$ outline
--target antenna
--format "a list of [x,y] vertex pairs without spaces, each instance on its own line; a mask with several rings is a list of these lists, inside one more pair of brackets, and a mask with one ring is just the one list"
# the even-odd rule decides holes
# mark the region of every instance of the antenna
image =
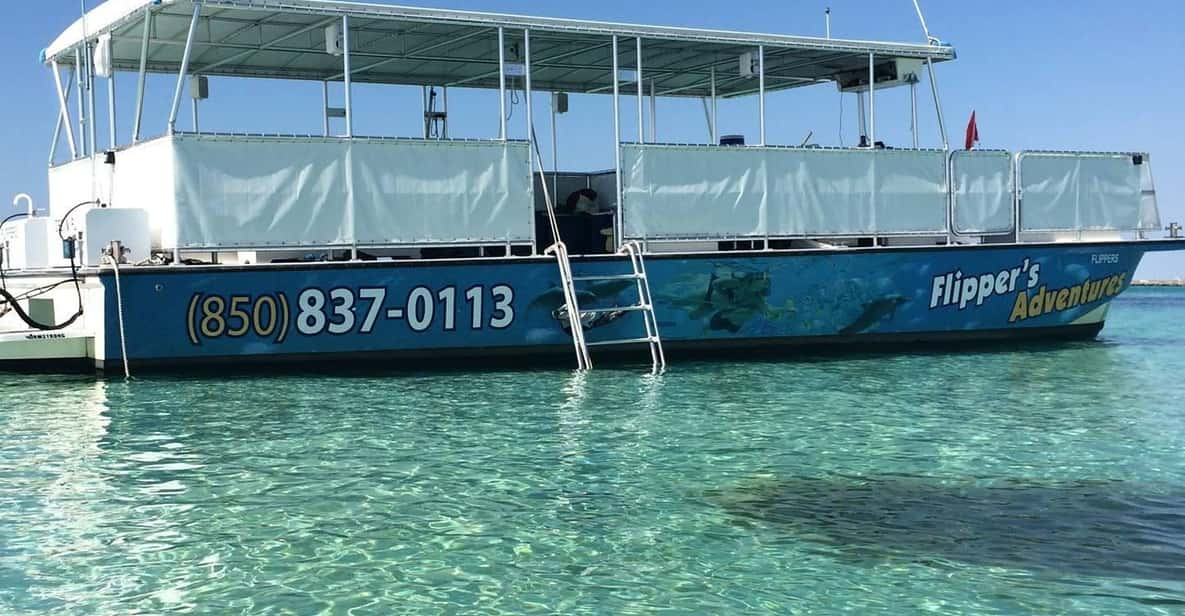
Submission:
[[931,35],[927,25],[920,5],[919,0],[913,0],[914,6],[928,44],[934,45],[939,43],[939,40]]

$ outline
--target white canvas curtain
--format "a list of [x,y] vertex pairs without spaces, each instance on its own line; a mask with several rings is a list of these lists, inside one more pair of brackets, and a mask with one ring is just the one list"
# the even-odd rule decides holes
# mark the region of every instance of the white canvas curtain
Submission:
[[1154,200],[1149,201],[1143,188],[1150,180],[1148,155],[1116,154],[1090,154],[1027,152],[1018,156],[1018,170],[1021,187],[1021,229],[1027,231],[1095,230],[1130,230],[1154,228],[1160,226]]
[[628,145],[623,146],[624,223],[626,237],[651,239],[786,236],[832,236],[862,234],[945,233],[947,217],[946,158],[942,151],[888,150],[838,150],[802,148],[711,147]]
[[176,176],[174,196],[180,245],[184,248],[364,245],[529,242],[534,238],[529,153],[525,143],[394,140],[362,141],[196,135],[179,135],[172,138],[172,157]]
[[956,232],[962,234],[993,233],[1005,233],[1012,230],[1014,214],[1014,185],[1012,155],[1006,151],[973,150],[954,152],[951,157],[952,191],[954,206],[953,224]]

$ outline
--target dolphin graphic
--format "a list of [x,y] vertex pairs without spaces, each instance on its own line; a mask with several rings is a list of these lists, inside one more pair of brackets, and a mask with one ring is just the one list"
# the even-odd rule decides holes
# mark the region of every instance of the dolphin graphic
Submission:
[[[582,308],[596,307],[599,302],[612,299],[637,284],[631,280],[612,280],[585,285],[576,290],[576,300]],[[530,308],[539,307],[548,310],[563,330],[569,331],[568,313],[562,289],[555,285],[537,297],[530,304]],[[584,329],[589,330],[608,324],[624,315],[623,311],[588,313],[582,311],[581,322]]]
[[[600,300],[613,298],[636,284],[633,280],[625,280],[621,281],[607,281],[585,285],[581,288],[576,289],[576,299],[582,305],[591,305]],[[558,286],[553,286],[530,302],[530,307],[541,307],[551,311],[564,306],[564,297],[562,289]]]
[[862,313],[849,325],[839,330],[840,334],[846,335],[860,333],[876,327],[884,320],[892,320],[895,316],[897,308],[908,301],[901,295],[890,295],[866,304]]

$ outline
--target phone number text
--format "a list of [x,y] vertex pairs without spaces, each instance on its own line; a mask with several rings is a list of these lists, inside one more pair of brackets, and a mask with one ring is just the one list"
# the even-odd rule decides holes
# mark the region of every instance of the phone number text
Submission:
[[507,285],[476,285],[463,290],[451,285],[436,290],[425,286],[417,286],[393,302],[387,302],[391,295],[385,287],[303,289],[292,302],[285,292],[231,295],[196,293],[190,299],[187,316],[187,332],[191,344],[200,345],[202,341],[253,336],[282,344],[292,335],[304,336],[370,334],[384,321],[401,323],[413,333],[466,330],[475,331],[489,328],[497,330],[509,328],[515,321],[514,289]]

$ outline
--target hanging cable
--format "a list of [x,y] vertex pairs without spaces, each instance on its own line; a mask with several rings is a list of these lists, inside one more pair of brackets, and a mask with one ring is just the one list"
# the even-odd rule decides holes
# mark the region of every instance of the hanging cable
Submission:
[[[62,330],[74,324],[82,315],[84,311],[80,280],[76,260],[75,250],[72,246],[69,255],[71,274],[71,279],[65,282],[73,281],[75,287],[77,300],[77,309],[73,315],[64,322],[59,324],[43,324],[33,319],[25,310],[20,307],[18,298],[9,293],[5,285],[0,283],[0,298],[6,301],[11,309],[28,327],[41,331],[57,331]],[[58,227],[58,235],[65,243],[64,226],[71,214],[80,208],[87,205],[97,205],[98,201],[85,201],[70,208],[63,217]]]
[[2,230],[3,226],[9,222],[15,219],[29,216],[28,212],[19,212],[11,215],[7,217],[0,221],[0,230]]
[[515,78],[512,77],[509,81],[507,95],[510,101],[506,118],[508,123],[513,118],[515,105],[520,104],[519,93],[518,89],[514,87],[514,82]]
[[425,114],[426,129],[425,134],[426,138],[432,139],[436,139],[440,138],[440,134],[439,127],[436,121],[435,117],[437,94],[435,87],[431,87],[428,94],[427,107]]

